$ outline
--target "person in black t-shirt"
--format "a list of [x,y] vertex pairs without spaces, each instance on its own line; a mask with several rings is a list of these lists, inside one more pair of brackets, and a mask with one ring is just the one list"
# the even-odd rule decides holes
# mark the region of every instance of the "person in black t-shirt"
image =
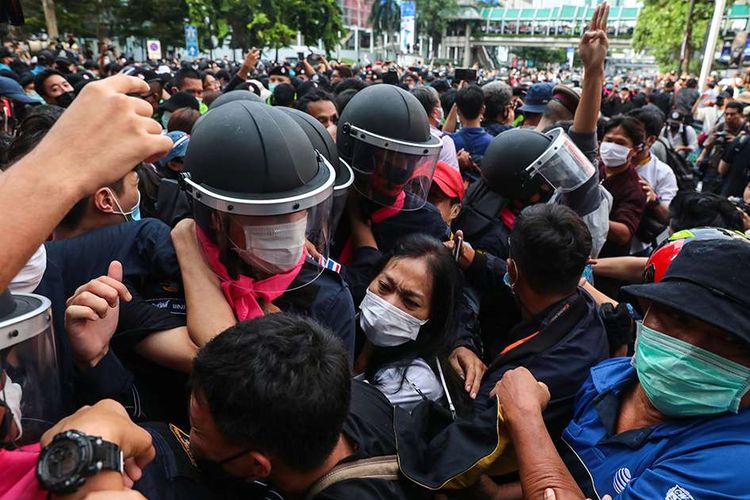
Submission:
[[[199,469],[201,476],[195,478],[218,497],[227,498],[234,496],[223,490],[246,489],[251,481],[265,481],[285,497],[303,497],[336,466],[366,458],[395,455],[396,447],[393,425],[393,408],[378,390],[351,380],[347,355],[338,339],[309,319],[280,312],[242,322],[218,335],[204,347],[196,358],[192,374],[192,394],[190,400],[191,433],[156,433],[169,442],[179,442],[179,446],[160,447],[155,463],[144,471],[145,482],[136,484],[148,498],[163,498],[151,488],[168,486],[164,478],[172,463],[189,461]],[[326,488],[314,498],[421,498],[413,485],[405,480],[351,478]],[[272,497],[267,490],[260,497]]]

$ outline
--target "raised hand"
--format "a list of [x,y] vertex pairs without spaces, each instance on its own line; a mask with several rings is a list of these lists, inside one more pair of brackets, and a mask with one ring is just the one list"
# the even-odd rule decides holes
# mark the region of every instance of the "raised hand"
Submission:
[[65,324],[75,362],[81,367],[94,367],[107,354],[110,341],[117,327],[119,311],[119,300],[129,301],[133,297],[122,282],[123,272],[121,263],[115,260],[109,265],[108,275],[99,277],[79,287],[66,303]]
[[590,22],[588,30],[584,33],[579,43],[579,52],[585,69],[603,69],[604,61],[608,52],[609,42],[607,35],[607,25],[609,10],[608,3],[604,2],[597,6]]

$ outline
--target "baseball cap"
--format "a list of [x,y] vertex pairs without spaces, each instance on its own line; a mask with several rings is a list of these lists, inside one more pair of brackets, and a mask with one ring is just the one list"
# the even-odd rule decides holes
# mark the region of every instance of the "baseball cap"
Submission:
[[190,135],[182,131],[173,131],[166,134],[173,142],[173,147],[165,157],[160,160],[160,165],[165,165],[170,161],[176,158],[183,158],[186,154],[190,139]]
[[750,296],[747,292],[747,285],[750,281],[750,241],[740,238],[736,239],[694,241],[684,247],[671,263],[661,281],[657,283],[624,286],[620,291],[626,296],[650,300],[710,324],[750,344]]
[[444,161],[438,161],[434,172],[433,181],[443,194],[450,198],[457,198],[461,201],[463,200],[465,189],[464,183],[460,172]]
[[668,119],[668,123],[673,124],[678,124],[683,122],[683,115],[677,111],[672,111]]
[[7,77],[0,76],[0,96],[6,97],[14,101],[26,104],[39,104],[39,101],[26,95],[21,86],[17,81]]
[[563,84],[558,84],[553,88],[552,95],[552,99],[562,104],[570,113],[574,115],[580,100],[580,89],[575,89]]
[[1,47],[0,48],[0,58],[2,58],[13,57],[13,53],[10,48],[3,46]]
[[523,105],[519,109],[523,112],[540,114],[544,112],[545,107],[552,97],[554,86],[552,83],[543,82],[545,83],[536,83],[531,86],[528,91]]
[[268,76],[274,76],[274,75],[290,77],[291,76],[288,68],[284,66],[275,66],[268,72]]

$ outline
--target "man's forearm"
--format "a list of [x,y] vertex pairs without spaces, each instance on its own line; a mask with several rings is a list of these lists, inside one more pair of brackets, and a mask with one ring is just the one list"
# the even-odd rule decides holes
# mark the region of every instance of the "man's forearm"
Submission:
[[620,245],[624,245],[630,242],[632,238],[632,232],[625,224],[618,222],[610,220],[609,225],[608,239],[614,243]]
[[0,214],[13,214],[0,217],[0,234],[4,235],[3,240],[3,250],[0,254],[0,290],[4,290],[32,255],[53,231],[59,222],[67,213],[85,194],[77,188],[81,186],[72,178],[66,177],[64,170],[55,165],[36,163],[33,152],[0,175]]
[[510,434],[515,449],[524,498],[537,499],[544,498],[544,491],[549,488],[554,489],[559,499],[560,495],[576,495],[583,499],[583,494],[558,454],[544,423],[541,413],[521,415],[507,420]]
[[604,78],[604,73],[603,68],[588,68],[585,72],[582,84],[582,91],[581,98],[574,117],[573,129],[579,133],[590,133],[595,132],[601,105],[601,91]]

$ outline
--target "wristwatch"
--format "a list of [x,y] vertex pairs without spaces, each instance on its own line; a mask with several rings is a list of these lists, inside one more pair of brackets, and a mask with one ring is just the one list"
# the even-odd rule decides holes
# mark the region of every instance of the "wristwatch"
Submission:
[[60,494],[69,494],[75,492],[86,482],[86,478],[90,477],[103,470],[110,470],[123,473],[123,453],[118,445],[104,440],[100,437],[90,436],[75,430],[69,430],[56,435],[50,443],[41,451],[36,470],[37,477],[42,486],[51,493]]

